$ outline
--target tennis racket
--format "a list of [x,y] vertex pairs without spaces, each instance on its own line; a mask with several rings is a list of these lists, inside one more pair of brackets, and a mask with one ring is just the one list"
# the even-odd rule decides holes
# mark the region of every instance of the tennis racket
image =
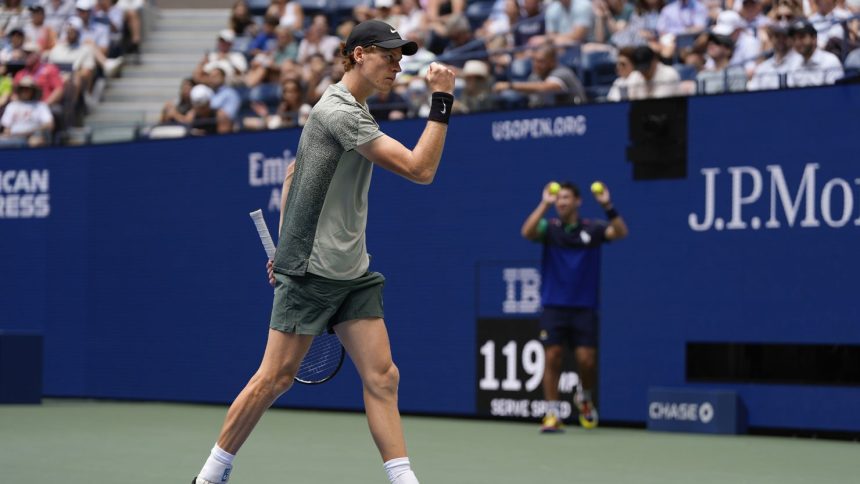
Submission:
[[[345,351],[335,333],[326,333],[315,337],[311,346],[302,361],[294,379],[299,383],[310,385],[320,384],[330,380],[336,375],[343,363],[345,355]],[[257,210],[249,214],[253,220],[266,253],[269,260],[274,260],[276,248],[271,237],[261,210]]]

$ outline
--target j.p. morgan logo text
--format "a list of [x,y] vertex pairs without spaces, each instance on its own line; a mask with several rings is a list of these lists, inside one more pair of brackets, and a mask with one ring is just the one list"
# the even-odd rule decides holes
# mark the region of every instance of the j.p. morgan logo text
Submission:
[[7,170],[0,172],[0,219],[12,219],[47,218],[50,212],[49,178],[49,170]]
[[[803,228],[860,226],[860,214],[855,214],[855,187],[860,185],[860,178],[849,180],[837,177],[829,178],[820,176],[820,164],[810,163],[805,165],[799,179],[788,179],[780,165],[769,165],[763,170],[750,166],[739,166],[725,168],[702,168],[701,173],[704,177],[704,208],[701,213],[691,212],[688,217],[688,224],[693,231],[700,232],[712,230],[749,230],[791,228]],[[718,215],[718,207],[725,207],[725,197],[731,202],[728,220]]]

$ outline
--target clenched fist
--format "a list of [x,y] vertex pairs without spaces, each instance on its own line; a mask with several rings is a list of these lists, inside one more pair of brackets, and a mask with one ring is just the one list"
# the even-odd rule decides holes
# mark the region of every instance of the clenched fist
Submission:
[[426,77],[426,80],[431,92],[445,92],[453,95],[454,89],[455,75],[452,70],[438,63],[434,62],[430,64]]

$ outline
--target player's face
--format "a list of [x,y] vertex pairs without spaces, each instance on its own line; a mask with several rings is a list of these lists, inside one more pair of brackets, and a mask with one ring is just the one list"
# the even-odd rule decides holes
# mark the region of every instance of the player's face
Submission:
[[575,196],[573,191],[563,187],[558,194],[555,205],[556,211],[561,218],[565,218],[574,212],[581,204],[581,200]]
[[397,73],[401,72],[400,61],[402,58],[402,48],[388,49],[377,47],[364,55],[364,73],[376,90],[383,91],[390,91],[394,84]]

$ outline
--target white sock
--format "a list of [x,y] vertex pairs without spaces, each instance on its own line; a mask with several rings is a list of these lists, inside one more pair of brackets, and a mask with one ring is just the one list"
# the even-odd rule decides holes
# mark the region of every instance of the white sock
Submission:
[[561,402],[557,400],[547,401],[547,406],[546,415],[552,415],[558,417],[560,413],[560,408]]
[[390,483],[395,484],[420,484],[411,468],[409,458],[407,457],[392,459],[384,463],[384,468],[388,476]]
[[212,449],[209,457],[198,475],[199,478],[215,483],[221,484],[227,482],[233,467],[232,463],[235,456],[223,450],[216,444]]

